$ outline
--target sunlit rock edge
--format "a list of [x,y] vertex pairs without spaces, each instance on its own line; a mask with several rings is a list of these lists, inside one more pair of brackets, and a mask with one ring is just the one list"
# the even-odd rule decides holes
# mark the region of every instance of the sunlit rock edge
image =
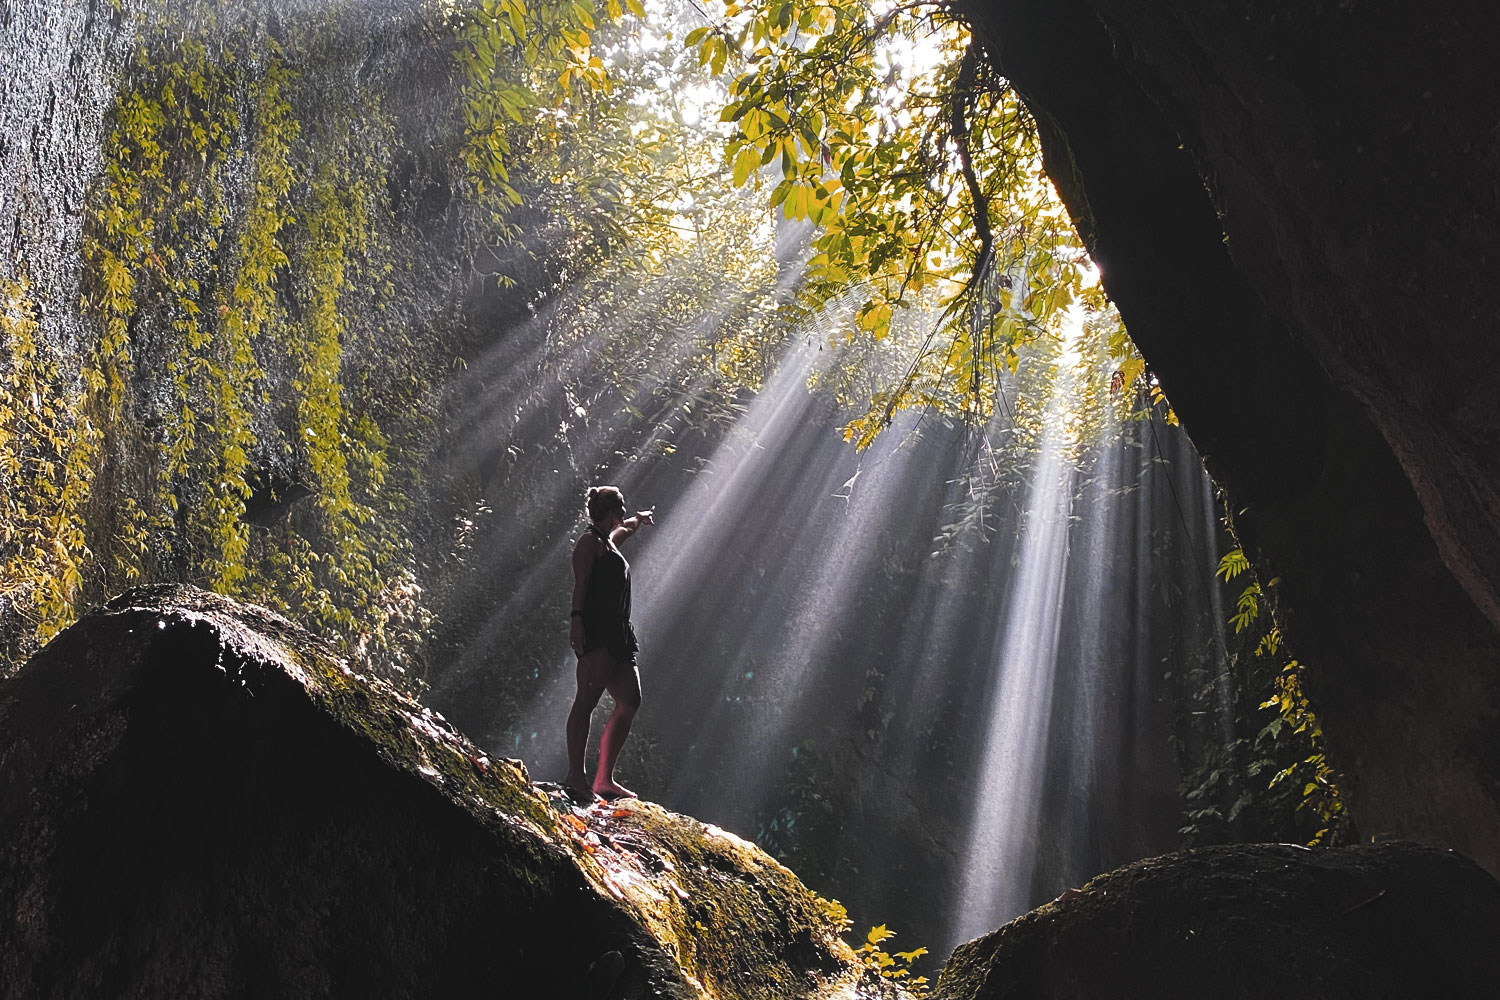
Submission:
[[1298,997],[1321,998],[1493,997],[1500,974],[1500,883],[1469,859],[1450,851],[1404,843],[1315,850],[1293,845],[1224,845],[1144,860],[1095,878],[1077,893],[1037,909],[956,950],[934,988],[931,1000],[999,1000],[1003,998],[1243,998]]
[[438,716],[378,680],[357,675],[319,641],[273,613],[181,585],[132,590],[67,629],[0,690],[0,994],[6,997],[172,995],[472,995],[771,998],[864,996],[881,990],[862,970],[825,903],[764,852],[736,836],[645,802],[560,809],[531,784],[520,762],[489,758]]

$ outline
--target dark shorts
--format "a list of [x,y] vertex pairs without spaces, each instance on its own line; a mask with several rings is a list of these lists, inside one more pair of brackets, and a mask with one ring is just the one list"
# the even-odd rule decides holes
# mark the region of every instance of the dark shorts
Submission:
[[610,623],[592,628],[585,622],[585,642],[583,653],[586,654],[601,648],[608,649],[612,658],[619,662],[634,661],[639,645],[632,626],[628,621],[623,623]]

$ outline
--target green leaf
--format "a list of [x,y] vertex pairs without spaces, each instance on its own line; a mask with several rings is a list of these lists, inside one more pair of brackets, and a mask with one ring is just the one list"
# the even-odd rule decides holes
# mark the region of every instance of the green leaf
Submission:
[[737,187],[745,184],[752,172],[756,169],[758,157],[752,148],[744,148],[736,155],[733,166],[732,183]]
[[1221,558],[1216,572],[1226,583],[1230,580],[1251,568],[1249,561],[1241,548],[1237,547],[1228,552]]

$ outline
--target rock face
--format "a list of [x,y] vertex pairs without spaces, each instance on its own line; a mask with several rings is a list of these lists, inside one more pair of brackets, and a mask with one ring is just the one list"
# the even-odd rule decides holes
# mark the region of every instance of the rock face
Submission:
[[1050,172],[1102,268],[1104,282],[1211,470],[1229,492],[1241,541],[1273,599],[1292,650],[1304,663],[1335,763],[1347,772],[1351,811],[1366,834],[1393,833],[1457,848],[1500,872],[1500,606],[1496,583],[1500,565],[1500,397],[1490,376],[1500,359],[1493,317],[1500,313],[1500,225],[1500,76],[1484,47],[1500,25],[1500,10],[1483,5],[1165,0],[1009,0],[965,5],[989,55],[1038,116]]
[[764,853],[736,837],[644,802],[576,810],[550,802],[515,761],[490,761],[441,719],[380,683],[356,676],[308,635],[273,614],[184,587],[154,587],[130,592],[69,628],[0,689],[0,997],[433,996],[771,998],[855,996],[861,970],[825,904]]
[[1424,996],[1493,997],[1500,964],[1494,943],[1500,931],[1500,883],[1465,858],[1445,851],[1400,843],[1314,851],[1289,845],[1224,846],[1142,861],[1091,881],[1076,897],[1042,907],[957,950],[934,988],[931,1000],[974,1000],[1139,997],[1213,997],[1228,1000],[1288,996],[1373,1000]]
[[78,310],[82,233],[81,222],[89,183],[99,169],[103,122],[115,96],[113,79],[131,35],[122,25],[125,15],[106,4],[83,2],[45,3],[34,0],[14,0],[0,14],[0,33],[9,55],[0,60],[0,221],[0,259],[9,263],[4,278],[12,268],[28,276],[40,301],[40,319],[46,339],[76,342],[81,338]]

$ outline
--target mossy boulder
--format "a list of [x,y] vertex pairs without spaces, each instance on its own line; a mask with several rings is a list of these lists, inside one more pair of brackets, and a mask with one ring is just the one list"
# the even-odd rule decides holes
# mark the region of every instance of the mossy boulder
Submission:
[[1402,843],[1315,850],[1289,845],[1241,845],[1213,847],[1141,861],[1095,879],[1074,895],[1044,906],[955,951],[934,989],[932,1000],[1203,998],[1226,1000],[1303,997],[1373,1000],[1419,997],[1493,998],[1500,974],[1500,883],[1470,860],[1448,851]]
[[0,997],[432,996],[810,998],[853,996],[869,989],[829,907],[762,851],[737,837],[644,802],[576,809],[532,786],[520,762],[490,759],[437,716],[379,681],[357,675],[316,639],[275,615],[184,586],[134,590],[78,621],[0,688]]

